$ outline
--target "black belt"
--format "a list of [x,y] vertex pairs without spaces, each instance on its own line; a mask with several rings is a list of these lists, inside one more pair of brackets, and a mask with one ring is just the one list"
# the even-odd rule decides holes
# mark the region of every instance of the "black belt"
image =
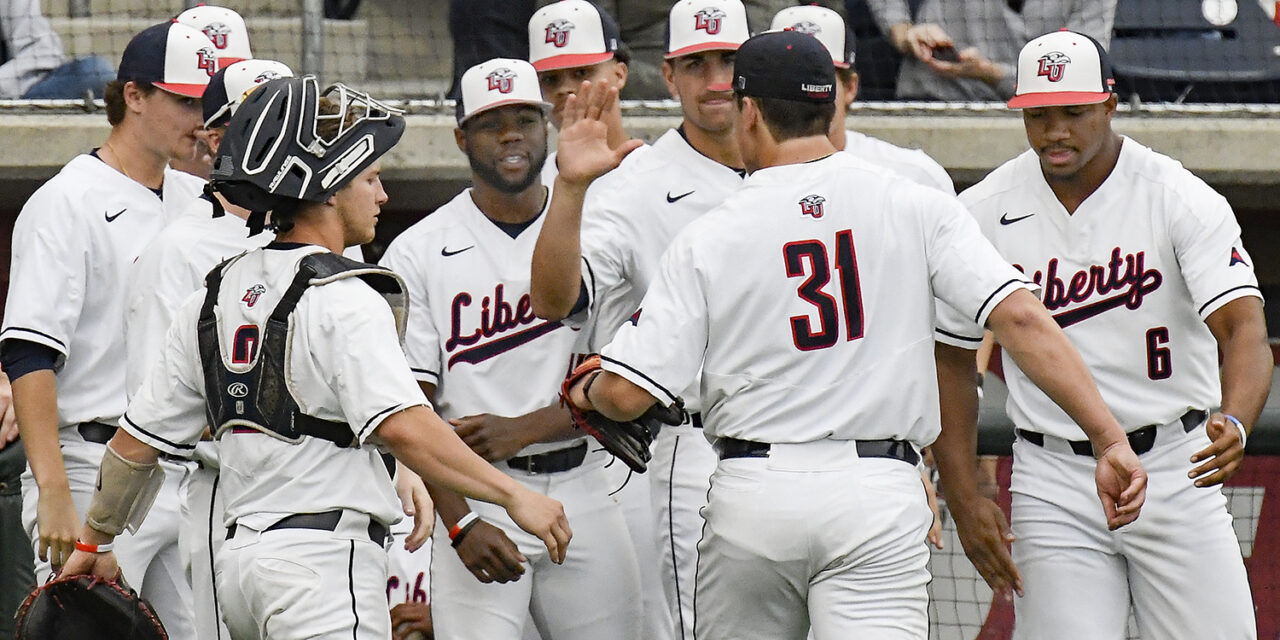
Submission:
[[[342,508],[319,513],[295,514],[284,518],[266,528],[263,532],[285,529],[308,529],[330,531],[334,531],[339,523],[343,513]],[[384,544],[388,534],[388,529],[387,525],[371,519],[367,531],[369,538],[377,544]],[[226,539],[230,539],[235,535],[236,524],[227,528]]]
[[[1131,447],[1136,455],[1142,455],[1151,450],[1154,445],[1159,425],[1148,425],[1128,433],[1127,437]],[[1202,410],[1191,410],[1179,417],[1185,432],[1190,432],[1203,422],[1207,416],[1207,412]],[[1081,441],[1067,441],[1072,451],[1077,455],[1093,457],[1094,453],[1089,440]],[[1045,440],[1044,434],[1016,428],[1017,435],[1032,444],[1043,447]]]
[[506,462],[509,468],[535,474],[555,473],[569,470],[582,465],[589,447],[585,441],[576,446],[540,454],[510,458]]
[[101,444],[106,444],[115,434],[117,427],[98,422],[82,422],[77,425],[77,430],[81,436],[86,441]]
[[701,413],[692,413],[690,416],[690,420],[691,426],[697,429],[703,429],[703,422],[702,418]]
[[[859,458],[888,458],[900,460],[914,466],[919,462],[919,454],[911,444],[902,440],[886,439],[882,440],[856,440],[856,448]],[[721,460],[733,458],[756,457],[768,457],[772,444],[731,438],[719,438],[714,445]]]

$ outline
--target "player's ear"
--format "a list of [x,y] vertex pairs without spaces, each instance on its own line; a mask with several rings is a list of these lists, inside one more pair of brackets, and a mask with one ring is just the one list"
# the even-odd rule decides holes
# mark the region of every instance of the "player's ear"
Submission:
[[1106,113],[1108,117],[1112,116],[1116,112],[1118,104],[1118,94],[1112,93],[1108,98],[1104,104]]
[[127,109],[131,111],[140,111],[146,94],[138,83],[134,81],[129,81],[125,83],[122,92],[122,96],[125,102]]
[[679,100],[680,97],[676,86],[674,82],[674,68],[670,60],[664,60],[661,67],[663,79],[668,89],[670,95],[672,99]]
[[615,60],[613,70],[616,80],[616,84],[620,92],[625,87],[629,72],[629,68],[627,63]]
[[467,153],[465,133],[460,125],[454,129],[456,147],[465,154]]

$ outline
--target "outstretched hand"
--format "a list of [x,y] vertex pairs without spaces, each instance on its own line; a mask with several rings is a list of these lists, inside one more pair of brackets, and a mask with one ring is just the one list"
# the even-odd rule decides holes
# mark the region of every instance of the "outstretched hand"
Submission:
[[604,120],[612,112],[618,100],[618,89],[603,81],[585,81],[576,93],[568,97],[564,107],[561,127],[558,135],[557,164],[560,178],[566,182],[585,186],[595,179],[617,167],[629,153],[643,145],[642,141],[630,138],[615,149],[608,145],[608,125]]
[[1139,460],[1127,440],[1121,440],[1111,445],[1098,456],[1095,477],[1098,495],[1103,505],[1109,529],[1115,530],[1136,520],[1145,499],[1147,476]]

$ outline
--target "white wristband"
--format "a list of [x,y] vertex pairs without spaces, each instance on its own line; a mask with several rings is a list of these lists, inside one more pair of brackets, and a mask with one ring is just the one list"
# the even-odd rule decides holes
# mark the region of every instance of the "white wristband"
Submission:
[[1223,416],[1239,430],[1242,449],[1245,445],[1247,440],[1247,433],[1245,428],[1239,420],[1232,415],[1223,413]]

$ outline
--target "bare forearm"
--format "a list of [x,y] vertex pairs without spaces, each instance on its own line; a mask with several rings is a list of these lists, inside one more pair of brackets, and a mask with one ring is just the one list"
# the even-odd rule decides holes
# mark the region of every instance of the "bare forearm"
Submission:
[[582,280],[580,235],[582,206],[585,198],[586,187],[557,178],[546,220],[535,245],[532,262],[530,297],[533,311],[540,318],[558,320],[568,316],[577,301]]
[[1065,335],[1034,296],[1025,291],[1018,291],[1001,302],[990,316],[989,324],[997,340],[1024,373],[1074,420],[1085,432],[1094,446],[1095,453],[1124,438],[1124,432],[1104,403],[1083,360]]
[[42,489],[68,487],[68,482],[59,442],[59,427],[57,411],[57,384],[53,370],[41,370],[28,373],[12,383],[14,405],[20,436],[24,443],[27,458],[38,486]]
[[942,344],[935,344],[935,354],[939,391],[942,430],[932,447],[942,481],[940,485],[949,504],[960,505],[980,495],[976,476],[977,466],[977,436],[978,402],[975,384],[976,362],[973,351]]
[[521,430],[524,435],[523,439],[526,445],[543,442],[552,442],[571,439],[583,434],[573,427],[569,410],[558,402],[551,405],[522,416]]
[[1239,314],[1237,320],[1228,327],[1217,327],[1215,332],[1223,358],[1221,373],[1222,393],[1222,411],[1237,418],[1249,429],[1255,424],[1268,398],[1274,363],[1267,336],[1260,303],[1256,299],[1251,298],[1230,302]]
[[[657,400],[645,390],[626,379],[608,371],[601,371],[593,382],[589,376],[575,385],[572,395],[575,406],[585,410],[593,410],[613,420],[620,421],[634,420],[646,412]],[[585,388],[587,382],[591,382],[590,388]]]
[[469,506],[461,495],[455,492],[428,481],[425,485],[433,501],[436,510],[446,527],[451,527],[456,524],[458,520],[470,510]]
[[377,434],[399,460],[429,483],[434,483],[467,496],[507,507],[522,488],[511,478],[499,471],[476,454],[459,439],[452,429],[432,411],[424,407],[414,407],[397,413],[386,419],[377,429]]

